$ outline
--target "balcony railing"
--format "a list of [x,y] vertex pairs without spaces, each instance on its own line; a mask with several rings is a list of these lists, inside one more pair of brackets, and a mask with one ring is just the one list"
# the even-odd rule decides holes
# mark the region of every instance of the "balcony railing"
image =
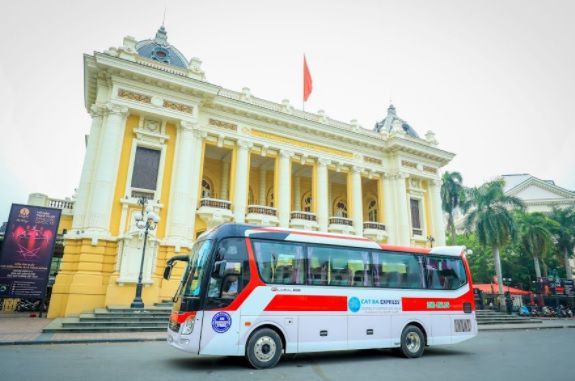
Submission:
[[200,207],[207,207],[231,210],[231,203],[230,201],[211,198],[202,198],[200,201]]
[[386,230],[386,228],[385,224],[380,223],[376,222],[364,222],[363,226],[364,230],[367,229],[379,230],[384,231]]
[[74,205],[74,201],[68,200],[54,199],[50,198],[49,201],[48,206],[52,208],[65,209],[73,209]]
[[259,214],[273,216],[277,216],[277,210],[274,208],[266,206],[256,205],[248,205],[247,209],[247,213],[250,214]]
[[423,234],[423,230],[420,228],[412,228],[412,235],[415,236],[422,236]]
[[153,200],[155,196],[155,191],[151,190],[136,189],[132,189],[130,194],[132,198],[136,199],[140,199],[143,198],[147,200]]
[[316,221],[317,219],[315,214],[310,212],[298,211],[292,211],[291,214],[291,220],[296,219],[310,221]]
[[329,220],[329,224],[335,224],[340,225],[353,226],[353,223],[351,219],[342,217],[330,217]]

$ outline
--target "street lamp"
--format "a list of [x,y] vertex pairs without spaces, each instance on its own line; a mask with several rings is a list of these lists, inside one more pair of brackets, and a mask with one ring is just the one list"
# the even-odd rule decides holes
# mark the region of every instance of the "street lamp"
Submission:
[[141,212],[135,213],[136,227],[144,232],[144,240],[142,253],[135,298],[129,308],[144,308],[144,304],[142,298],[142,277],[144,261],[147,239],[149,231],[153,231],[160,219],[158,215],[153,211],[153,207],[151,206],[146,207],[147,199],[143,196],[138,202],[142,209]]
[[435,240],[436,239],[432,236],[430,235],[428,236],[427,237],[427,241],[431,243],[430,244],[431,248],[433,248],[433,244]]

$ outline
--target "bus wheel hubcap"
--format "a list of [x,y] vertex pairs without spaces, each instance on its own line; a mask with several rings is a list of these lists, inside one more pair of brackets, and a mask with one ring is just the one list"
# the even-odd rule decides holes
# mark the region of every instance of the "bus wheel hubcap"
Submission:
[[409,332],[406,336],[406,346],[408,350],[412,353],[416,353],[419,349],[421,344],[421,341],[419,335],[414,332]]
[[260,338],[256,341],[254,350],[256,358],[260,361],[265,362],[269,361],[275,356],[276,350],[276,345],[272,338],[268,337],[269,336],[265,336]]

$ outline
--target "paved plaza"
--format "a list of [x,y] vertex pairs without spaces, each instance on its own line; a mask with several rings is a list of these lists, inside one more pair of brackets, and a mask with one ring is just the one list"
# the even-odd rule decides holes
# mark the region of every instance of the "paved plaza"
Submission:
[[478,337],[458,345],[429,348],[421,359],[407,360],[397,356],[389,350],[374,350],[298,355],[293,358],[284,358],[275,369],[257,371],[247,367],[243,358],[223,357],[192,357],[161,342],[39,345],[20,345],[0,346],[0,367],[3,379],[32,380],[41,380],[81,379],[85,380],[120,379],[155,380],[161,379],[212,380],[318,380],[322,381],[359,379],[416,380],[518,380],[569,379],[573,373],[572,362],[575,355],[575,329],[549,329],[545,330],[519,330],[496,332],[481,332]]

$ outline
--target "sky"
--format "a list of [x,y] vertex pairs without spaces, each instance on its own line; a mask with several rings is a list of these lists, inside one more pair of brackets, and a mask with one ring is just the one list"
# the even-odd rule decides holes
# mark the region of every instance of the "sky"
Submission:
[[123,36],[130,35],[139,40],[153,38],[166,10],[165,23],[169,41],[188,58],[200,57],[208,81],[235,91],[248,86],[254,96],[278,102],[288,98],[296,108],[302,105],[302,57],[305,52],[313,80],[313,89],[305,111],[325,110],[327,116],[346,122],[356,118],[365,129],[384,118],[391,99],[400,115],[423,137],[428,130],[435,132],[440,147],[457,155],[445,170],[462,172],[465,184],[473,187],[502,174],[525,173],[551,180],[568,189],[575,190],[575,22],[575,1],[496,0],[486,1],[462,0],[300,0],[118,1],[100,0],[97,4],[80,1],[20,1],[0,1],[0,33],[4,42],[0,52],[0,222],[7,219],[10,203],[25,203],[29,193],[40,192],[56,198],[71,197],[78,186],[90,119],[83,100],[83,55],[122,45]]

